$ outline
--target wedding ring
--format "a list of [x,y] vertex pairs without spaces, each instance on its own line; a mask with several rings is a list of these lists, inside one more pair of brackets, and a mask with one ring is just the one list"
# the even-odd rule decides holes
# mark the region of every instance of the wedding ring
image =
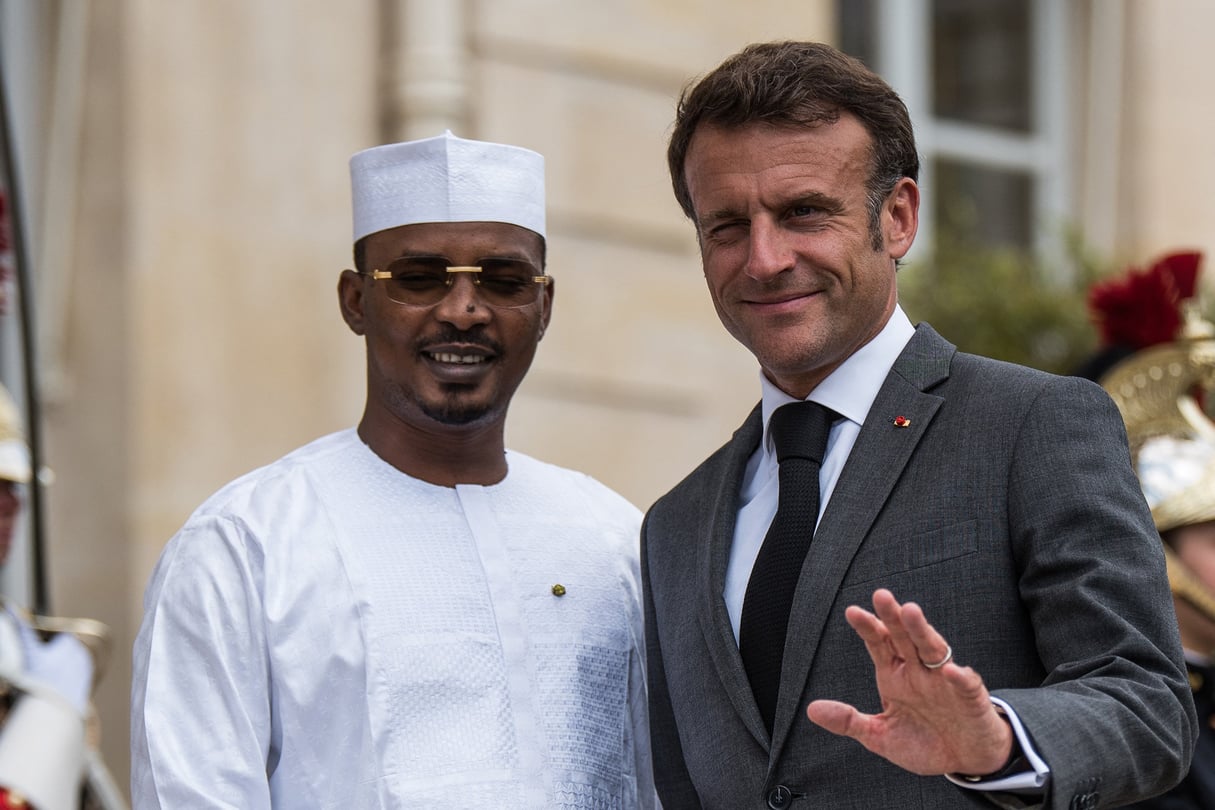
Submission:
[[927,669],[934,670],[941,668],[952,659],[952,650],[951,646],[947,644],[947,651],[944,657],[939,662],[931,663],[921,661],[922,665]]

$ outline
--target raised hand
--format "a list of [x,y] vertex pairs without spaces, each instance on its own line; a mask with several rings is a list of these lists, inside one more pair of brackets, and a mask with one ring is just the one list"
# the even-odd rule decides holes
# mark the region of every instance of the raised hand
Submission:
[[874,613],[854,605],[847,608],[845,618],[863,640],[873,663],[883,711],[876,715],[863,714],[848,704],[830,700],[815,700],[806,708],[809,719],[831,732],[852,737],[869,750],[907,770],[920,775],[958,774],[983,775],[1002,769],[1012,752],[1013,734],[1007,721],[998,713],[978,672],[953,662],[951,646],[929,623],[916,603],[900,604],[889,590],[879,589],[873,595]]

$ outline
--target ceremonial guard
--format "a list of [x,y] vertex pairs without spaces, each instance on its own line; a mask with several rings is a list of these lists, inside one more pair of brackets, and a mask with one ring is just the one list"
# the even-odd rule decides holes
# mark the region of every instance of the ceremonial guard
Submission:
[[1197,288],[1200,254],[1187,252],[1167,255],[1149,267],[1099,284],[1090,292],[1090,305],[1105,343],[1088,369],[1111,394],[1124,418],[1135,466],[1163,544],[1187,669],[1199,721],[1199,735],[1189,774],[1176,788],[1132,807],[1154,810],[1208,810],[1215,807],[1215,454],[1215,423],[1210,416],[1215,378],[1215,327],[1199,315]]

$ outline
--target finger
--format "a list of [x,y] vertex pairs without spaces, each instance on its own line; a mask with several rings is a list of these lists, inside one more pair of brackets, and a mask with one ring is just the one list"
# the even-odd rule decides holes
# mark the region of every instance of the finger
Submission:
[[813,722],[832,733],[857,739],[866,732],[868,716],[864,715],[848,704],[831,700],[815,700],[808,705],[806,711],[808,718]]
[[880,641],[886,638],[887,632],[883,622],[870,612],[856,605],[846,607],[845,617],[848,622],[861,637],[867,640]]
[[990,703],[990,696],[982,677],[971,667],[959,665],[952,661],[939,670],[955,691],[959,699],[970,704],[976,709],[985,709]]
[[894,650],[889,641],[889,634],[884,624],[875,615],[855,605],[847,608],[845,612],[845,617],[849,624],[857,633],[864,643],[872,661],[875,666],[888,666],[894,657]]
[[910,637],[904,623],[902,607],[889,590],[879,589],[873,593],[873,601],[875,612],[886,628],[895,655],[906,661],[914,662],[918,661],[918,652],[915,644]]
[[[902,624],[915,648],[920,662],[926,664],[934,664],[952,658],[952,649],[946,640],[928,621],[919,605],[909,601],[901,607]],[[929,669],[938,669],[941,667],[929,667]]]

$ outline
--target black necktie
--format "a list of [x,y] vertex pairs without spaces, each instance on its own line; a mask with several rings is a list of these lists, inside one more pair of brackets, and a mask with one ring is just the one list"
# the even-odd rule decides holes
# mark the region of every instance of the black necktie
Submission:
[[796,402],[781,406],[771,415],[769,425],[779,466],[779,491],[777,511],[759,552],[746,589],[740,625],[740,653],[757,703],[770,734],[773,727],[786,635],[793,596],[816,525],[819,509],[819,473],[831,424],[837,415],[827,407],[811,402]]

